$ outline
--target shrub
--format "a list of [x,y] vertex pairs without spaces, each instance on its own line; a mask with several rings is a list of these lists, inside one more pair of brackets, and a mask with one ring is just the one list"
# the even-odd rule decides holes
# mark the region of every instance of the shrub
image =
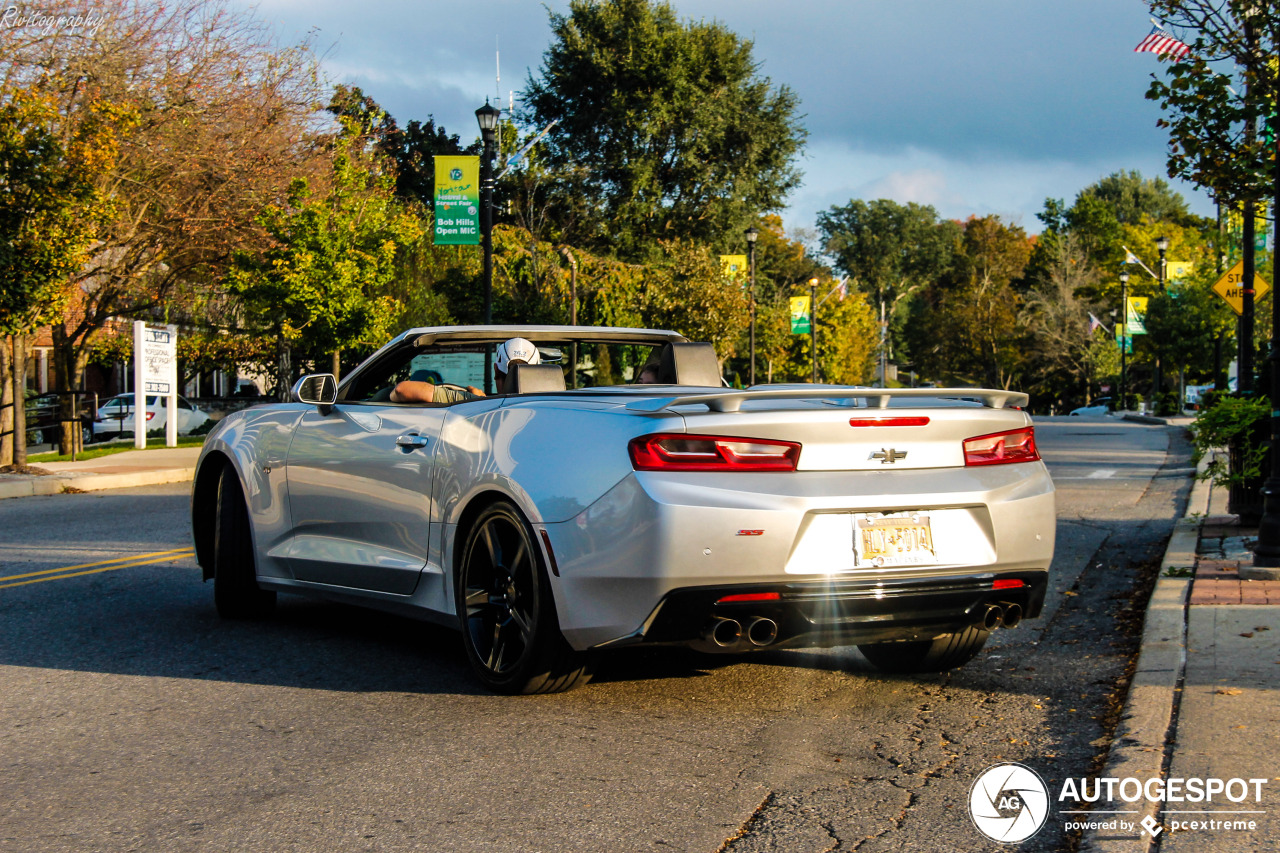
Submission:
[[1270,418],[1270,402],[1264,397],[1247,398],[1222,395],[1213,405],[1201,410],[1191,427],[1197,463],[1210,450],[1225,448],[1238,449],[1242,464],[1234,472],[1226,458],[1216,454],[1199,478],[1211,480],[1214,486],[1231,486],[1259,477],[1266,450],[1265,442],[1255,441],[1258,425]]

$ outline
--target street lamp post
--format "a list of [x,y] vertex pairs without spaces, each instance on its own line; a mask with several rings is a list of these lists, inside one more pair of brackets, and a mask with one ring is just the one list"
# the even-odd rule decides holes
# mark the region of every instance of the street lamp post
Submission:
[[[481,159],[481,222],[483,261],[483,274],[485,298],[485,325],[492,325],[492,287],[493,269],[492,246],[494,177],[493,172],[496,132],[500,110],[489,103],[487,98],[485,105],[475,111],[483,142],[483,151]],[[492,393],[492,351],[487,349],[485,359],[485,393]]]
[[[1155,242],[1159,253],[1159,273],[1158,280],[1161,294],[1165,294],[1167,278],[1167,251],[1171,242],[1166,236],[1159,236]],[[1159,396],[1163,390],[1162,364],[1158,348],[1155,354],[1153,398],[1157,407],[1155,414],[1159,414]]]
[[756,242],[758,237],[758,230],[753,226],[746,229],[745,234],[749,249],[750,308],[750,320],[749,343],[750,355],[749,384],[753,386],[756,384],[756,357],[755,340],[757,307],[756,302],[755,255]]
[[1127,315],[1127,287],[1129,279],[1128,271],[1120,274],[1122,304],[1121,315],[1121,363],[1120,386],[1120,411],[1127,411],[1127,358],[1128,338]]
[[818,380],[816,338],[816,309],[817,305],[816,298],[816,290],[818,283],[818,279],[816,277],[809,280],[810,290],[810,318],[812,363],[811,378],[812,384],[817,384]]

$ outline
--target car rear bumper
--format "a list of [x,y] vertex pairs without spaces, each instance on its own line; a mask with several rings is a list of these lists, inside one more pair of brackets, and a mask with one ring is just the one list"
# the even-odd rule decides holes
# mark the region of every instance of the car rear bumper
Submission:
[[[1026,616],[1038,615],[1053,551],[1055,523],[1053,485],[1043,465],[1039,462],[1004,466],[891,472],[811,472],[804,474],[742,474],[717,477],[633,473],[585,511],[565,522],[538,525],[546,533],[553,569],[552,585],[563,634],[576,649],[636,642],[698,642],[724,590],[789,591],[778,641],[796,645],[826,645],[940,634],[966,624],[989,603],[1015,599],[988,596],[993,579],[1025,578],[1027,600],[1018,602]],[[859,513],[916,511],[947,517],[954,534],[935,564],[881,568],[855,565],[850,520]],[[800,591],[817,596],[803,606]]]

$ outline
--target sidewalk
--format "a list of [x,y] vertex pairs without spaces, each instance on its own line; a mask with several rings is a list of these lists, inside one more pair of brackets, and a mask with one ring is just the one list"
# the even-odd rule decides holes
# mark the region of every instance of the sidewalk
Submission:
[[[1226,514],[1227,492],[1197,481],[1185,516],[1174,530],[1147,613],[1139,659],[1123,715],[1111,748],[1103,778],[1161,779],[1184,794],[1181,801],[1121,803],[1110,807],[1138,809],[1137,820],[1150,815],[1153,828],[1127,838],[1097,833],[1086,834],[1080,850],[1134,853],[1199,853],[1203,851],[1280,851],[1280,581],[1241,580],[1239,567],[1253,565],[1251,548],[1258,530],[1239,527],[1237,517]],[[1217,793],[1211,801],[1193,801],[1185,780],[1222,780],[1231,790]]]
[[47,475],[0,473],[0,499],[109,489],[189,481],[193,478],[195,466],[201,447],[166,448],[162,446],[142,451],[132,450],[88,460],[43,463],[36,461],[30,463],[31,467],[47,471]]

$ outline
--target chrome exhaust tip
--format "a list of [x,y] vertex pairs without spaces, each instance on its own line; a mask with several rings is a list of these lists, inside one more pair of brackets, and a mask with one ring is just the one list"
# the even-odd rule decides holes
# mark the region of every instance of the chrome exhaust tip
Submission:
[[982,625],[986,630],[991,631],[995,629],[1001,625],[1004,617],[1004,610],[998,605],[990,604],[983,615]]
[[1015,602],[1004,605],[1003,615],[1001,623],[1004,628],[1010,629],[1015,627],[1020,623],[1022,616],[1022,609],[1020,605]]
[[753,620],[747,628],[747,638],[752,645],[759,647],[770,645],[778,638],[778,626],[775,620],[765,617],[760,617]]
[[736,645],[742,637],[742,625],[737,620],[728,618],[715,618],[704,632],[704,637],[719,647],[726,648]]

